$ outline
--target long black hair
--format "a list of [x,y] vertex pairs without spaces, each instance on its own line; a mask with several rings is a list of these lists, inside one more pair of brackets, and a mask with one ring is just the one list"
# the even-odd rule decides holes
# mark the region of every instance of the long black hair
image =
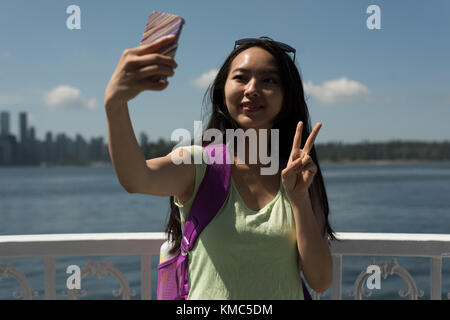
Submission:
[[[238,129],[239,125],[232,119],[225,104],[225,85],[233,60],[238,54],[247,49],[256,46],[268,51],[276,60],[281,80],[281,84],[284,92],[282,109],[274,120],[272,129],[279,129],[279,146],[280,158],[288,159],[292,148],[292,144],[299,120],[303,122],[302,145],[304,145],[311,131],[310,117],[304,95],[303,83],[297,67],[289,55],[275,43],[267,39],[255,39],[236,48],[230,53],[219,70],[213,82],[205,93],[212,107],[206,130],[214,128],[221,131],[223,139],[222,143],[226,144],[226,129]],[[314,208],[323,212],[325,220],[323,235],[328,234],[329,240],[337,240],[328,220],[329,206],[325,186],[316,151],[314,145],[309,153],[317,167],[317,171],[308,192],[314,205],[316,199],[321,208]],[[174,197],[170,196],[170,217],[165,231],[173,242],[172,254],[179,250],[182,235],[180,213],[178,208],[174,203]],[[202,147],[212,143],[202,140]]]

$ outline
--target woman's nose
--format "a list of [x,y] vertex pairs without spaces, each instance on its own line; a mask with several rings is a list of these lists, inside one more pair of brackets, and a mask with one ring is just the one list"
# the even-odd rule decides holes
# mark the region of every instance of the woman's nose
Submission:
[[252,96],[259,95],[259,86],[256,80],[256,79],[253,78],[248,82],[246,87],[245,90],[244,94],[247,96]]

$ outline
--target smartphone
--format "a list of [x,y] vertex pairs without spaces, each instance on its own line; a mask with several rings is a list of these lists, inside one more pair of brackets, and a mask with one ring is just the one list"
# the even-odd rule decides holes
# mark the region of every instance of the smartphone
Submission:
[[[178,42],[185,20],[181,17],[174,14],[170,14],[162,12],[153,11],[150,15],[147,21],[144,33],[140,42],[141,45],[144,45],[152,43],[162,37],[173,34],[176,38],[169,46],[158,51],[158,53],[165,55],[170,56],[174,58],[176,51],[178,47]],[[166,80],[168,76],[163,76],[158,80]]]

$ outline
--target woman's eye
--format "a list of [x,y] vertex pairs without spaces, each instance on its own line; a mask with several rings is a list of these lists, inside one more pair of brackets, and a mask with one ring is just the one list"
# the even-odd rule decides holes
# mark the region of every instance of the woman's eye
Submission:
[[[238,81],[238,82],[242,82],[246,81],[246,78],[243,76],[241,75],[237,75],[232,78]],[[270,78],[265,78],[267,79],[263,79],[263,82],[274,84],[276,84],[278,83],[276,79]]]

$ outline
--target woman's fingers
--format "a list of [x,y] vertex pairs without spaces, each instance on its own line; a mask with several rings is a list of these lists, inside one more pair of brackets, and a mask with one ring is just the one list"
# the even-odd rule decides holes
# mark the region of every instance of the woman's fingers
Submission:
[[303,122],[299,122],[297,126],[296,131],[294,138],[291,152],[290,157],[290,161],[294,161],[302,152],[302,151],[307,154],[309,154],[313,146],[319,131],[322,125],[320,122],[316,124],[308,138],[302,150],[301,148],[302,136],[303,126]]
[[160,91],[164,90],[168,85],[170,83],[166,80],[160,80],[160,81],[149,79],[147,79],[142,81],[141,85],[144,90],[149,90]]
[[305,155],[302,159],[300,164],[295,169],[297,173],[303,171],[309,171],[313,173],[317,172],[317,168],[311,157],[309,155]]
[[172,68],[176,68],[178,66],[172,57],[166,56],[159,54],[149,54],[144,56],[132,56],[126,57],[124,66],[124,70],[129,71],[134,71],[146,66],[153,65],[162,65],[167,66]]
[[283,177],[286,178],[297,174],[297,169],[300,164],[301,166],[301,158],[298,158],[290,162],[287,166],[282,172]]
[[290,171],[292,170],[296,172],[300,171],[307,167],[310,167],[312,164],[313,166],[315,165],[310,155],[304,153],[303,155],[292,161],[290,165],[287,166],[287,170]]
[[[302,168],[304,164],[307,160],[304,155],[303,157],[299,157],[294,160],[292,160],[290,164],[286,167],[288,173],[296,173],[298,169]],[[309,157],[308,155],[307,157]]]
[[307,140],[303,149],[304,152],[306,152],[306,154],[309,154],[314,144],[315,140],[322,125],[320,122],[316,124]]
[[173,69],[178,66],[172,57],[166,56],[159,53],[160,49],[168,47],[175,39],[175,37],[165,37],[159,39],[152,44],[144,45],[134,48],[124,50],[117,66],[105,90],[105,101],[114,100],[127,102],[134,98],[141,92],[145,90],[155,90],[160,91],[165,89],[168,85],[167,80],[160,80],[163,76],[168,77],[175,75]]
[[294,138],[291,152],[290,156],[290,160],[293,161],[296,156],[297,155],[299,150],[300,150],[302,138],[303,122],[300,121],[297,126]]
[[174,71],[172,67],[167,66],[163,65],[150,65],[139,69],[139,70],[136,75],[137,80],[138,79],[145,79],[154,76],[163,76],[161,75],[168,76],[172,76],[174,75]]
[[168,46],[169,45],[174,41],[176,37],[174,35],[170,35],[161,38],[152,43],[148,44],[142,45],[133,49],[131,49],[132,53],[136,54],[137,55],[144,55],[150,53],[155,53],[161,49]]
[[124,61],[124,69],[127,71],[132,71],[151,64],[161,64],[173,67],[174,68],[178,67],[173,57],[168,56],[158,53],[159,50],[170,45],[170,43],[175,40],[175,36],[170,36],[161,38],[154,42],[150,44],[140,46],[135,48],[127,49],[122,54]]

